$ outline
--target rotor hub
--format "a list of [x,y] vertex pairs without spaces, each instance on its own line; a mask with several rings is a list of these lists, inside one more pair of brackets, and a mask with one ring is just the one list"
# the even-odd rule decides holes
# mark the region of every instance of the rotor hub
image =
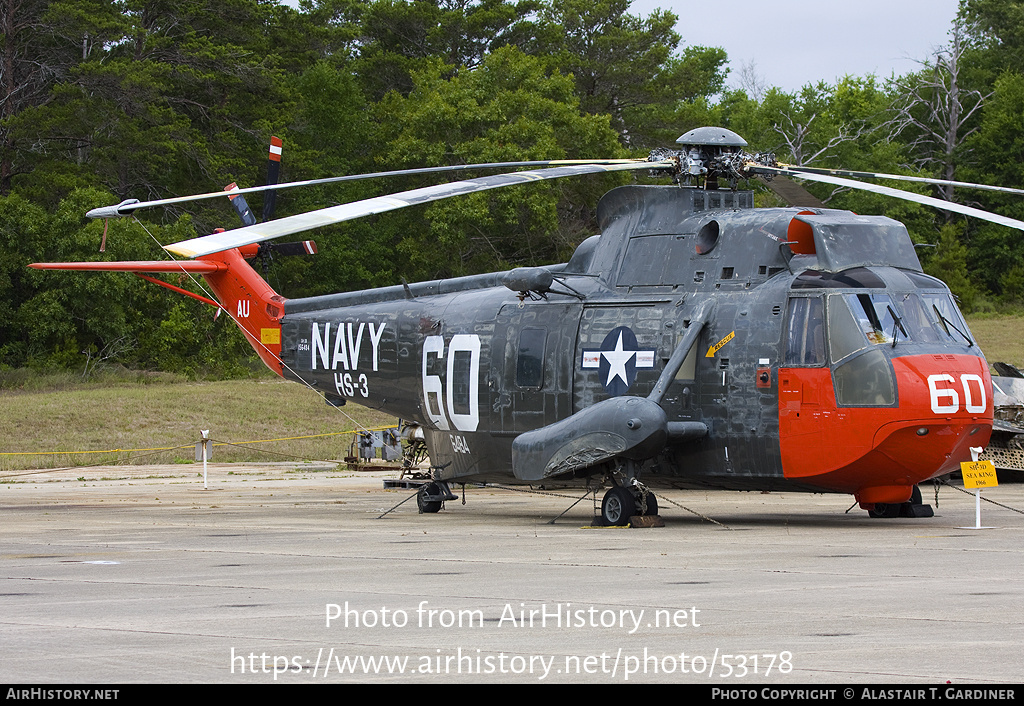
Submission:
[[719,180],[727,181],[730,188],[735,189],[740,179],[749,179],[752,175],[746,171],[746,166],[751,162],[770,165],[775,163],[774,155],[769,153],[752,155],[744,151],[748,143],[738,134],[728,129],[717,127],[700,127],[689,131],[675,140],[681,147],[677,150],[657,150],[651,153],[650,159],[675,159],[678,164],[675,180],[686,185],[702,185],[706,189],[719,189]]

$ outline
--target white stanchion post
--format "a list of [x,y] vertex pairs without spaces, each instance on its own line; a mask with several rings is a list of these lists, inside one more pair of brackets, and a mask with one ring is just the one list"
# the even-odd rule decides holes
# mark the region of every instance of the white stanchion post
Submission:
[[201,442],[202,446],[203,474],[204,482],[204,490],[208,489],[207,480],[207,462],[208,458],[207,447],[209,436],[209,430],[201,430],[202,440]]
[[[976,529],[981,529],[981,506],[980,501],[981,487],[975,488],[976,504]],[[980,455],[983,451],[983,447],[970,447],[970,451],[972,456],[972,461],[976,462],[980,459]]]

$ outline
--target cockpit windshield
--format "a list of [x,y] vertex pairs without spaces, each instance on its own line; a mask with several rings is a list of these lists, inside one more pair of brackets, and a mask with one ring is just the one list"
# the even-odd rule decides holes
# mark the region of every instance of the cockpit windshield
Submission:
[[857,293],[845,293],[829,295],[829,338],[833,362],[865,347],[884,344],[897,345],[901,342],[938,343],[952,339],[957,342],[973,345],[967,327],[948,294],[942,293]]
[[902,313],[902,321],[911,340],[923,343],[937,343],[941,341],[939,333],[935,326],[935,317],[929,315],[920,297],[913,293],[895,295],[898,310]]
[[884,287],[887,282],[877,277],[877,290],[864,286],[867,277],[860,274],[856,282],[850,277],[812,277],[806,273],[794,284],[788,310],[784,357],[785,365],[799,367],[831,367],[838,406],[889,406],[897,403],[895,378],[886,348],[917,344],[942,345],[946,344],[973,345],[970,333],[948,291],[936,291],[942,283],[922,275],[909,280],[920,287],[915,292]]
[[937,322],[942,331],[951,339],[973,345],[973,340],[969,330],[959,311],[952,301],[949,295],[942,293],[923,293],[922,295],[929,315]]
[[829,313],[829,340],[833,361],[838,361],[866,347],[894,343],[898,340],[908,340],[910,336],[889,295],[884,293],[830,294],[828,303]]
[[858,325],[870,344],[884,344],[893,342],[897,333],[897,322],[891,298],[886,294],[866,293],[838,295],[845,299],[851,310]]
[[[830,293],[823,296],[795,296],[790,299],[785,356],[788,364],[804,366],[827,364],[826,356],[834,365],[864,349],[880,346],[898,346],[903,343],[940,344],[946,342],[973,345],[971,334],[948,292],[910,292],[848,291]],[[827,357],[823,344],[827,339]]]

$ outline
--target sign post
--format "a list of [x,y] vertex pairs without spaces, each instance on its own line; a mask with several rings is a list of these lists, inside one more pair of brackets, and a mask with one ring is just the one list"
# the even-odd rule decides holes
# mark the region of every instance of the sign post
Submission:
[[975,488],[976,522],[974,527],[965,529],[989,529],[992,527],[981,527],[981,489],[998,486],[996,470],[991,460],[979,461],[979,457],[983,449],[979,447],[971,447],[973,462],[961,462],[961,470],[965,488]]

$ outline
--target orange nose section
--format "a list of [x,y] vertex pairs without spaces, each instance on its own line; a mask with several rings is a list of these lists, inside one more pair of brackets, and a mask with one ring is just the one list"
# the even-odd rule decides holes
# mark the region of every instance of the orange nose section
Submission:
[[913,485],[957,469],[960,462],[971,460],[970,447],[988,445],[993,419],[991,382],[985,361],[979,355],[927,354],[893,358],[892,363],[897,385],[897,405],[892,407],[837,407],[830,371],[826,369],[780,369],[780,444],[784,475],[830,490],[854,494],[862,504],[903,502],[909,499]]

